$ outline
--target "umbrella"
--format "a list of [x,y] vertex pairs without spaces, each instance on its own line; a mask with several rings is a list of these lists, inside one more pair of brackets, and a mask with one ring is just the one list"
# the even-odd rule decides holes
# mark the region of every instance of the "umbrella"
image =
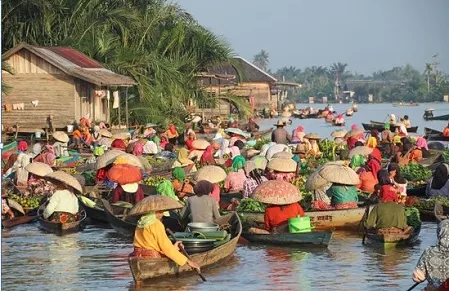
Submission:
[[193,147],[198,150],[205,150],[210,144],[209,142],[203,139],[196,139],[198,140],[194,140],[192,144]]
[[52,172],[46,175],[45,178],[47,178],[51,180],[56,180],[65,184],[71,187],[81,193],[83,192],[82,186],[81,185],[76,178],[62,171],[55,171],[57,172]]
[[319,169],[318,169],[309,176],[306,181],[305,188],[308,191],[312,191],[321,188],[330,184],[328,181],[321,177],[319,173]]
[[368,155],[372,153],[373,149],[366,146],[360,146],[353,148],[349,153],[349,157],[351,158],[356,155],[368,156]]
[[266,158],[269,160],[277,153],[285,151],[287,152],[291,152],[290,148],[286,145],[282,144],[275,144],[270,147],[269,148],[266,153]]
[[354,129],[356,130],[352,130],[346,133],[345,137],[347,138],[348,137],[352,137],[357,136],[364,133],[364,131],[360,129]]
[[200,169],[195,173],[194,177],[194,181],[198,182],[202,180],[206,180],[212,183],[219,183],[225,180],[227,175],[226,172],[220,167],[211,165],[209,166],[205,166]]
[[339,164],[326,164],[318,170],[320,176],[324,179],[331,183],[335,183],[347,185],[356,185],[360,183],[359,177],[356,172],[352,169],[346,166]]
[[268,168],[279,172],[284,172],[289,173],[296,172],[297,167],[297,163],[291,159],[272,158],[268,163]]
[[141,160],[137,156],[130,154],[121,152],[121,155],[120,155],[115,159],[120,158],[125,158],[127,162],[126,164],[137,167],[141,169],[145,169],[145,168]]
[[232,133],[243,136],[244,137],[248,137],[251,135],[247,133],[238,128],[227,128],[225,131],[225,132],[230,133]]
[[43,177],[52,172],[53,172],[52,168],[48,165],[44,163],[38,162],[32,162],[25,167],[25,170],[29,172],[34,175],[38,176]]
[[166,196],[156,195],[152,195],[145,198],[136,204],[130,211],[127,215],[134,216],[144,215],[150,212],[159,211],[163,211],[182,208],[184,206],[179,202],[171,198]]
[[117,150],[109,150],[104,154],[98,158],[97,158],[96,162],[95,169],[98,170],[107,166],[113,163],[117,157],[123,154],[123,151]]
[[58,141],[63,143],[67,143],[69,141],[69,137],[65,132],[59,131],[57,131],[52,134],[52,135],[54,139]]
[[108,179],[113,182],[123,185],[128,184],[140,182],[142,179],[142,173],[139,168],[128,164],[117,164],[112,167],[112,168],[108,170],[107,175]]
[[283,151],[281,152],[279,152],[273,155],[273,158],[286,159],[288,160],[293,158],[293,154],[289,152]]
[[105,137],[110,138],[112,137],[112,133],[105,129],[101,129],[99,132],[100,135]]
[[252,198],[262,203],[277,205],[286,205],[291,204],[297,202],[301,200],[302,196],[298,188],[290,183],[283,181],[272,180],[264,182],[257,187],[254,192]]
[[331,136],[335,138],[344,138],[347,132],[344,130],[338,130],[333,132],[332,132]]

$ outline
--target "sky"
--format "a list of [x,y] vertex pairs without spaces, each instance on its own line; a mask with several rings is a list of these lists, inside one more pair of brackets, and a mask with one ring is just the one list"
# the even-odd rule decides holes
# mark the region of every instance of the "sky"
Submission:
[[234,50],[236,54],[252,61],[255,54],[264,49],[269,53],[270,67],[274,71],[285,66],[293,66],[300,68],[314,65],[321,66],[329,66],[335,62],[347,63],[350,71],[366,74],[379,70],[388,70],[395,66],[410,64],[421,71],[425,69],[425,63],[435,61],[432,56],[438,53],[439,69],[449,73],[449,0],[175,0],[180,6],[195,17],[199,23],[224,39]]

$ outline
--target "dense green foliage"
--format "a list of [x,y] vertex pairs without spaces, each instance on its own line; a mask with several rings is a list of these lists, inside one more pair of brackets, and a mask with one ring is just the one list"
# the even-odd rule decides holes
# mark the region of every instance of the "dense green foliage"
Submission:
[[406,207],[405,209],[407,220],[407,224],[415,229],[419,229],[420,228],[422,223],[421,222],[419,211],[417,208],[413,207]]
[[419,164],[415,163],[410,163],[406,165],[399,168],[402,176],[406,179],[410,181],[426,180],[427,179],[432,175],[432,172],[427,168],[426,168]]
[[132,77],[139,85],[130,89],[130,122],[165,122],[169,119],[180,122],[186,111],[186,106],[190,98],[199,101],[212,97],[201,94],[194,75],[206,67],[222,61],[227,61],[231,55],[230,47],[215,35],[198,24],[191,16],[176,5],[163,0],[28,0],[7,0],[2,2],[2,36],[3,52],[22,42],[43,46],[72,46],[104,64],[108,68],[118,73]]

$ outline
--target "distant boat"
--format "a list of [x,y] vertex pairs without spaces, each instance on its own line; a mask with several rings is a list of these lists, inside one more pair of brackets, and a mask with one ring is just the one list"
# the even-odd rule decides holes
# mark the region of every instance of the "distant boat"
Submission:
[[419,106],[419,104],[417,103],[405,103],[399,102],[401,103],[393,103],[393,107],[412,107]]

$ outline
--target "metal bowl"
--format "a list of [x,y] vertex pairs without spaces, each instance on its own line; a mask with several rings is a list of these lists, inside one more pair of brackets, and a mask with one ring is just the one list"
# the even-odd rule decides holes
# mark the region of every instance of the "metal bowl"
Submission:
[[197,232],[204,233],[217,231],[219,227],[219,225],[214,223],[203,223],[198,222],[194,223],[189,223],[187,226],[188,230],[191,232]]

